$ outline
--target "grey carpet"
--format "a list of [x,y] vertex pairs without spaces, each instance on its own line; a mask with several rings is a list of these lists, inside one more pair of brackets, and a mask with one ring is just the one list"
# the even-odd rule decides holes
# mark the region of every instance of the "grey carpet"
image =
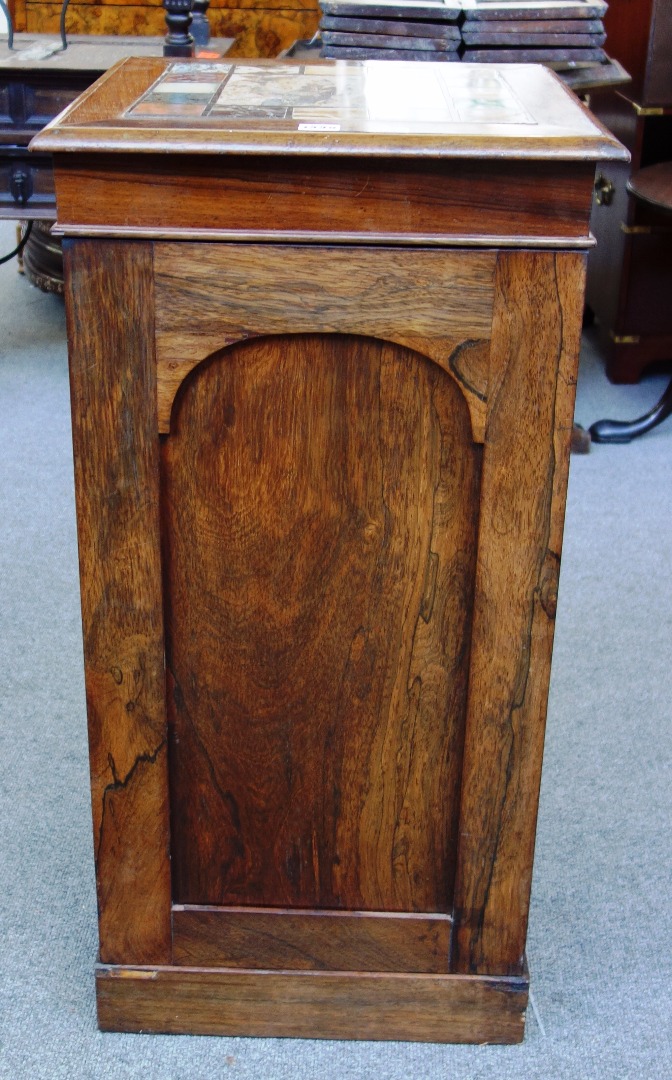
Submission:
[[[630,447],[596,447],[572,464],[528,949],[536,1014],[529,1009],[526,1041],[517,1048],[112,1035],[96,1030],[92,971],[96,950],[95,894],[93,880],[64,319],[61,301],[34,290],[10,265],[0,269],[0,1077],[8,1080],[74,1078],[167,1078],[171,1080],[357,1078],[468,1080],[499,1078],[664,1080],[672,1075],[671,795],[672,601],[672,514],[670,503],[672,421]],[[637,387],[610,387],[589,344],[584,350],[577,416],[585,425],[602,415],[635,416],[654,403],[666,381],[656,377]],[[14,227],[0,224],[0,254],[12,245]]]

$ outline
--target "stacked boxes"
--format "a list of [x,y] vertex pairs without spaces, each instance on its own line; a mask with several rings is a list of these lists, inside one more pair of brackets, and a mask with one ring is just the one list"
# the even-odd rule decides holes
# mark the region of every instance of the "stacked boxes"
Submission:
[[392,59],[430,61],[458,61],[461,36],[458,24],[462,11],[459,1],[453,4],[430,0],[322,0],[321,34],[323,45],[322,56],[335,59]]
[[608,5],[602,0],[447,0],[446,4],[439,0],[321,0],[323,15],[320,26],[323,57],[338,59],[384,59],[516,63],[545,63],[558,68],[606,63],[607,57],[602,47],[606,38],[602,19]]
[[462,0],[464,19],[461,27],[463,44],[462,59],[468,62],[533,62],[550,64],[554,66],[603,63],[607,58],[602,46],[606,39],[602,18],[608,5],[600,0],[498,0]]

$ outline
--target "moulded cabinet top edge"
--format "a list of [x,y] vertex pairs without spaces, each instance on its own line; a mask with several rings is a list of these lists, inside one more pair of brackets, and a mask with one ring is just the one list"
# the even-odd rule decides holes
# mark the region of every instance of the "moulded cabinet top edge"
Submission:
[[541,66],[388,61],[214,61],[132,57],[118,63],[34,138],[30,148],[43,152],[300,155],[305,156],[414,157],[600,161],[606,159],[627,160],[627,152],[549,70]]

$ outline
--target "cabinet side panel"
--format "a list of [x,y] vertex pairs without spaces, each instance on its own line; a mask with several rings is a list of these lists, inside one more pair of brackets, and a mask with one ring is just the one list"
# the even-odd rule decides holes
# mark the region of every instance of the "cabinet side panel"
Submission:
[[173,829],[174,900],[183,903],[370,910],[448,912],[451,906],[468,661],[480,458],[463,396],[452,378],[429,360],[400,346],[346,335],[283,335],[233,346],[191,373],[180,390],[162,457]]
[[492,336],[490,409],[484,449],[482,493],[456,890],[454,970],[461,972],[517,973],[522,970],[527,922],[564,511],[582,309],[585,260],[580,254],[519,252],[499,255]]
[[65,244],[65,261],[80,569],[101,960],[114,963],[167,963],[170,958],[170,896],[167,763],[159,521],[159,477],[151,245],[85,240]]

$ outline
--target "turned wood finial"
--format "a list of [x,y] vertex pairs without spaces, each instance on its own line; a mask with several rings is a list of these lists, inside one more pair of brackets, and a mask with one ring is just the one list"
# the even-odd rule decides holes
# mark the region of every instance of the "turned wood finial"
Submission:
[[190,32],[190,25],[192,21],[191,0],[163,0],[163,6],[166,12],[166,22],[168,30],[163,50],[164,56],[175,57],[193,57],[195,52],[194,40]]
[[202,48],[208,45],[210,40],[210,27],[207,15],[207,11],[210,5],[210,0],[193,0],[192,9],[193,20],[191,30],[196,46]]

